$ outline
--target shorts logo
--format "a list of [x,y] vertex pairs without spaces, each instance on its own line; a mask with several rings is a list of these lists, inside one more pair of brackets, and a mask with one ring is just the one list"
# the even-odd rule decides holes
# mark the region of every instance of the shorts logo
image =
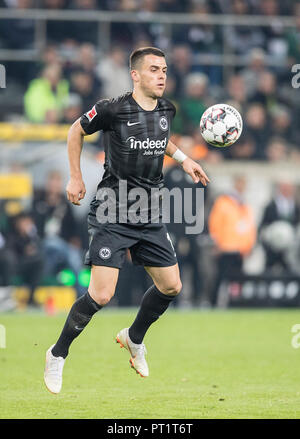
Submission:
[[102,247],[99,251],[99,256],[103,259],[107,259],[111,257],[111,252],[110,248],[106,247]]
[[168,129],[168,122],[165,116],[162,116],[160,119],[159,123],[160,127],[163,131],[167,131]]

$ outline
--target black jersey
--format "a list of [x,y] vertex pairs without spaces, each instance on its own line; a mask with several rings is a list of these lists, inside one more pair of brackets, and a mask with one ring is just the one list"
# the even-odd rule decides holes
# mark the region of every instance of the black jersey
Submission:
[[[150,196],[151,188],[161,188],[163,184],[163,176],[162,172],[164,155],[170,136],[170,126],[176,111],[174,105],[166,99],[159,98],[155,109],[151,111],[146,111],[135,101],[131,92],[114,99],[106,99],[98,101],[93,108],[82,116],[80,121],[82,127],[87,134],[91,134],[97,131],[103,131],[105,150],[104,175],[97,188],[97,192],[103,188],[114,189],[119,203],[119,184],[120,180],[126,181],[128,191],[134,188],[144,188]],[[93,208],[100,204],[97,195],[92,202]]]

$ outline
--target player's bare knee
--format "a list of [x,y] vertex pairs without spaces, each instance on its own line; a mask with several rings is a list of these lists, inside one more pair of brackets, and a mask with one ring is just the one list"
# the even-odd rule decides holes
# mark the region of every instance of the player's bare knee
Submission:
[[174,285],[173,290],[173,295],[177,295],[180,294],[180,293],[182,289],[182,284],[180,280]]
[[161,292],[167,295],[174,296],[176,296],[181,292],[182,288],[182,284],[180,280],[176,281],[178,282],[173,283],[166,287],[161,290]]
[[103,295],[99,297],[99,305],[104,306],[107,304],[108,304],[112,297],[112,295]]
[[96,291],[92,290],[94,291],[89,291],[90,294],[93,299],[101,306],[105,306],[110,301],[114,294],[115,293],[109,290]]

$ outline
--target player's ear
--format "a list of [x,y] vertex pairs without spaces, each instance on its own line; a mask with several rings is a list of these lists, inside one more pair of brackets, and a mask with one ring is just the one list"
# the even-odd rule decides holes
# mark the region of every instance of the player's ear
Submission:
[[131,70],[131,77],[134,82],[139,82],[139,74],[137,70]]

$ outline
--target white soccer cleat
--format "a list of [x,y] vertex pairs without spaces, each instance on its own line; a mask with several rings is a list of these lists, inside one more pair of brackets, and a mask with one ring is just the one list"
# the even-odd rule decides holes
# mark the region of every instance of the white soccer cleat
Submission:
[[144,343],[140,344],[136,344],[131,341],[129,337],[128,328],[126,328],[121,330],[118,334],[116,338],[116,342],[119,343],[121,348],[125,347],[129,352],[131,356],[129,361],[132,368],[136,370],[136,371],[141,377],[145,377],[149,376],[149,371],[147,363],[145,359],[145,355],[147,352]]
[[62,357],[55,357],[51,351],[54,346],[53,344],[46,352],[46,361],[44,375],[44,381],[48,390],[53,394],[57,394],[61,391],[62,385],[62,375],[65,359]]

